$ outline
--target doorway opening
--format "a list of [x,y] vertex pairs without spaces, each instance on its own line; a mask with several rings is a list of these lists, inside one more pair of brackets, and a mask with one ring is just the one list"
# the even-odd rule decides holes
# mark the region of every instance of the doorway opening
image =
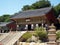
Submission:
[[31,24],[28,24],[28,30],[31,30]]

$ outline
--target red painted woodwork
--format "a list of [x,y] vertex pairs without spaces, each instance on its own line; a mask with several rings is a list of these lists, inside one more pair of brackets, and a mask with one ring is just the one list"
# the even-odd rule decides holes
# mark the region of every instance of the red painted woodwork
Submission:
[[16,30],[16,23],[13,22],[7,25],[9,29]]
[[46,14],[47,19],[49,22],[56,23],[57,21],[57,19],[55,18],[53,10],[50,11],[50,12]]

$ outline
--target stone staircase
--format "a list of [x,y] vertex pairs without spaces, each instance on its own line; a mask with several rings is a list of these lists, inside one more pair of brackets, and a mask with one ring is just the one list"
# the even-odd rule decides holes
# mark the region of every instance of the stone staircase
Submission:
[[9,36],[9,33],[0,33],[0,41],[4,39],[8,34]]
[[13,45],[18,39],[19,41],[19,38],[27,31],[23,32],[9,32],[9,36],[8,34],[3,40],[1,40],[2,45]]

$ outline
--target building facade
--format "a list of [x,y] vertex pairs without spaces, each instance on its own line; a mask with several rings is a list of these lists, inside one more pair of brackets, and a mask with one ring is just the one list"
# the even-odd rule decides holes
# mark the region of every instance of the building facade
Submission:
[[49,24],[57,22],[56,21],[56,19],[54,15],[53,8],[51,7],[47,7],[45,8],[44,8],[33,10],[24,11],[16,13],[11,17],[11,20],[15,22],[16,26],[15,28],[17,28],[19,30],[32,30],[36,27],[41,26],[45,26],[45,24],[51,25]]

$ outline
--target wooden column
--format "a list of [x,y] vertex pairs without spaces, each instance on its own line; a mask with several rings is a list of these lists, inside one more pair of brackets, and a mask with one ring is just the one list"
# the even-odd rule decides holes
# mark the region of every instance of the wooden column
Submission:
[[34,30],[36,26],[36,24],[31,24],[31,29]]
[[2,30],[2,33],[4,33],[4,30]]
[[26,23],[26,30],[28,30],[28,25]]
[[36,26],[37,27],[39,27],[37,23]]
[[34,25],[32,23],[31,25],[31,29],[33,29]]
[[18,30],[19,26],[18,24],[17,27],[16,32]]

